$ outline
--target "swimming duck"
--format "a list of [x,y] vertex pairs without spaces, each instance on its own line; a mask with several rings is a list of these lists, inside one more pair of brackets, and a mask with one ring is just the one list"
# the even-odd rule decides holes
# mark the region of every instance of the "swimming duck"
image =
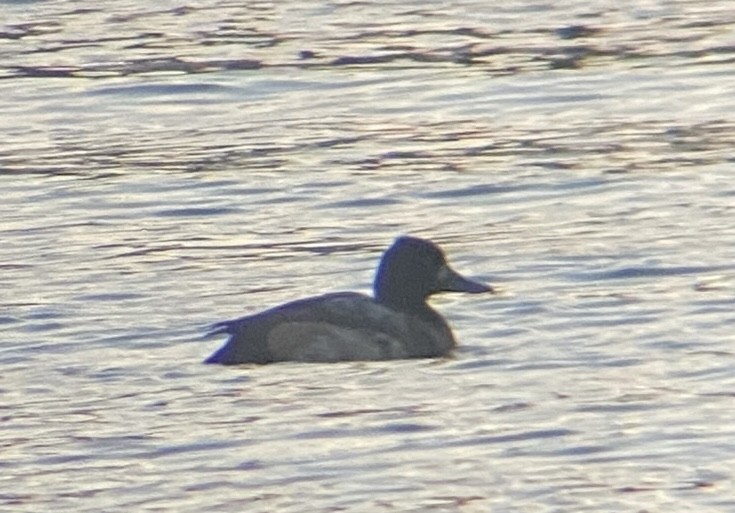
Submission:
[[225,344],[207,359],[204,363],[232,364],[255,363],[262,364],[281,361],[325,362],[442,357],[450,353],[456,344],[452,331],[443,317],[425,302],[430,295],[444,291],[475,293],[494,292],[490,286],[464,278],[449,266],[442,250],[431,241],[409,236],[400,236],[385,252],[378,267],[374,283],[374,297],[354,292],[339,292],[295,301],[252,315],[214,325],[212,333],[226,333],[230,336]]

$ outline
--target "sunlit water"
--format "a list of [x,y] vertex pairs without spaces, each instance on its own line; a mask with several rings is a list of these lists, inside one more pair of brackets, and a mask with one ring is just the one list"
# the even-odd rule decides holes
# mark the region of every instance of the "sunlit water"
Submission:
[[[395,511],[654,512],[735,510],[735,357],[733,352],[735,251],[735,12],[730,2],[511,2],[329,2],[109,3],[6,1],[0,3],[0,177],[2,181],[0,267],[0,510],[17,512],[244,511]],[[433,302],[451,321],[461,348],[449,360],[226,368],[200,364],[223,340],[201,338],[208,324],[308,295],[343,289],[368,290],[380,252],[402,232],[428,237],[442,244],[457,270],[503,288],[497,297],[443,295]]]

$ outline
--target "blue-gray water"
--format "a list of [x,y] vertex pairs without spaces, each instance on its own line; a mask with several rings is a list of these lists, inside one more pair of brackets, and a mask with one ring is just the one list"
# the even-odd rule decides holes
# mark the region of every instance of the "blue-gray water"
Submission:
[[[730,1],[582,2],[304,2],[58,2],[0,1],[0,330],[0,510],[18,512],[242,511],[699,512],[735,511],[735,314],[735,72],[735,12]],[[227,368],[200,364],[223,340],[200,338],[208,324],[311,294],[344,289],[367,290],[381,251],[401,232],[430,237],[443,245],[456,269],[504,289],[499,297],[441,295],[432,303],[450,319],[461,346],[450,360]]]

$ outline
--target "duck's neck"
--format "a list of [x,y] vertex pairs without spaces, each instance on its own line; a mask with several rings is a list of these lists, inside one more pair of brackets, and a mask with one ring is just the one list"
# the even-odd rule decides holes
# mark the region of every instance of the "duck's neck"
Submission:
[[383,283],[376,283],[374,290],[374,295],[377,302],[397,311],[418,314],[424,314],[432,311],[426,302],[426,298],[421,292],[414,289],[409,285],[397,286],[385,282]]
[[411,297],[403,295],[403,296],[386,293],[383,291],[380,292],[376,291],[375,297],[377,302],[390,307],[396,310],[407,311],[413,311],[422,309],[426,307],[426,303],[423,299],[417,300]]
[[379,303],[397,311],[415,313],[421,313],[430,310],[426,302],[429,292],[424,281],[419,278],[407,279],[404,272],[405,266],[391,265],[391,260],[386,255],[381,262],[376,274],[373,288],[375,300]]

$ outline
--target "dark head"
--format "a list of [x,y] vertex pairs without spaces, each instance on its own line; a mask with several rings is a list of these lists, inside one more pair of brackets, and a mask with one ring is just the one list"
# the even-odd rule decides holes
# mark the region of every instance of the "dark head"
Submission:
[[377,301],[399,310],[417,310],[424,309],[426,300],[432,294],[444,291],[449,291],[473,293],[492,292],[492,287],[466,279],[450,268],[441,249],[430,241],[408,236],[403,236],[396,239],[392,246],[386,250],[379,265],[374,284],[374,294]]

